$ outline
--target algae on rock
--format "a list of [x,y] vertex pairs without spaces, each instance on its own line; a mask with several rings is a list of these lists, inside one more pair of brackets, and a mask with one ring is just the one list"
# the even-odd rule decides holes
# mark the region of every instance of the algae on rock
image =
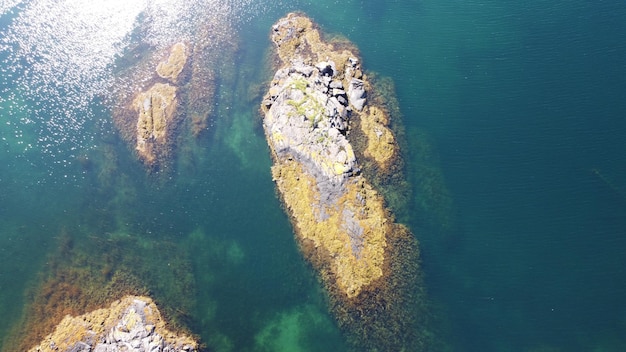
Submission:
[[[120,88],[118,99],[123,100],[123,104],[118,104],[113,111],[113,119],[121,133],[122,138],[133,145],[139,159],[150,169],[163,167],[171,156],[174,142],[176,129],[184,117],[183,113],[180,109],[181,97],[181,73],[187,65],[187,47],[184,43],[180,42],[173,45],[169,51],[169,56],[155,65],[145,73],[141,70],[129,73],[137,83],[133,93]],[[146,80],[148,84],[139,84]]]
[[174,118],[177,103],[176,94],[177,88],[169,84],[157,83],[145,92],[138,93],[133,103],[134,108],[138,115],[137,122],[136,150],[145,163],[149,165],[155,163],[158,155],[164,153],[163,147],[166,145],[169,125]]
[[163,350],[192,352],[198,350],[198,343],[189,336],[175,334],[166,328],[166,323],[163,319],[155,303],[149,297],[133,296],[127,296],[112,303],[109,308],[102,308],[76,317],[68,315],[58,324],[54,332],[45,337],[40,344],[28,350],[33,352],[74,351],[124,351],[130,348],[137,351],[159,351]]
[[[166,319],[170,330],[188,331],[188,315],[195,304],[193,300],[196,294],[195,279],[191,273],[191,264],[187,253],[174,245],[165,241],[155,241],[121,232],[111,233],[101,236],[88,236],[79,240],[70,234],[76,231],[69,231],[64,229],[59,236],[58,250],[46,259],[47,265],[27,294],[28,300],[25,306],[21,322],[15,325],[11,334],[3,346],[3,351],[25,351],[40,343],[57,328],[67,324],[62,321],[68,315],[76,317],[88,312],[107,307],[114,301],[122,299],[126,296],[148,296],[160,304],[160,312]],[[89,344],[90,334],[77,334],[67,341],[68,346]],[[76,331],[87,331],[75,325]],[[60,345],[60,341],[56,340],[55,345]]]
[[[433,341],[427,325],[427,306],[421,279],[417,241],[406,227],[396,223],[381,194],[367,177],[394,172],[398,174],[399,146],[390,125],[389,113],[382,104],[367,98],[373,87],[362,70],[357,49],[347,41],[326,42],[314,23],[304,15],[291,13],[272,26],[271,39],[276,48],[277,70],[261,105],[265,135],[273,157],[272,175],[282,200],[290,216],[301,251],[313,265],[328,293],[332,312],[357,350],[408,350],[423,349]],[[378,165],[367,176],[361,172],[359,159]],[[359,149],[354,149],[354,135],[361,138]]]
[[[151,22],[146,20],[146,28],[134,38],[136,46],[145,50],[128,52],[127,57],[120,58],[109,103],[112,109],[113,121],[121,136],[148,171],[165,175],[176,166],[174,158],[178,155],[177,151],[184,143],[193,144],[194,140],[201,137],[211,124],[210,119],[214,117],[217,97],[218,83],[232,82],[227,67],[234,64],[229,58],[235,55],[237,48],[237,37],[232,35],[231,22],[219,15],[203,16],[197,15],[188,25],[187,31],[172,33],[167,42],[154,43],[150,33]],[[198,5],[208,12],[211,5]],[[160,19],[158,14],[153,14],[155,24]]]
[[161,78],[167,79],[173,82],[176,82],[180,73],[181,73],[187,62],[188,55],[187,52],[187,48],[185,44],[180,42],[173,45],[170,52],[168,59],[166,61],[162,61],[157,65],[156,71]]

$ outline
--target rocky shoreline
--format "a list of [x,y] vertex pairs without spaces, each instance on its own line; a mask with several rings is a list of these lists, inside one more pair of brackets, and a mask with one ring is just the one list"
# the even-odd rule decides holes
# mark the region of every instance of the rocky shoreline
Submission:
[[165,323],[155,303],[149,297],[133,296],[127,296],[122,299],[112,303],[110,307],[97,310],[77,317],[67,316],[58,324],[55,331],[49,335],[37,346],[32,348],[29,352],[64,351],[91,351],[98,352],[121,351],[154,352],[187,352],[198,351],[198,343],[190,337],[173,333],[165,329]]
[[[368,94],[373,88],[363,72],[356,48],[349,42],[326,42],[315,24],[303,14],[292,13],[281,19],[271,29],[271,39],[276,48],[277,70],[261,105],[265,134],[273,159],[272,174],[281,198],[291,217],[297,240],[303,253],[314,266],[329,294],[331,307],[342,327],[359,350],[391,350],[412,349],[427,344],[423,334],[418,332],[420,320],[416,312],[425,308],[420,291],[419,256],[417,242],[405,226],[395,223],[393,216],[386,207],[384,198],[361,171],[358,158],[376,166],[378,172],[384,173],[398,161],[399,148],[389,124],[389,116],[383,107],[369,101]],[[353,136],[363,138],[361,150],[354,150]]]

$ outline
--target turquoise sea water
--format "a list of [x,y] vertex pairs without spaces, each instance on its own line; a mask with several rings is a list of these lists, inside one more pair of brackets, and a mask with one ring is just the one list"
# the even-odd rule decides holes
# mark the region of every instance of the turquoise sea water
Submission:
[[[121,2],[104,9],[121,23],[117,32],[104,35],[101,27],[84,28],[75,36],[65,32],[59,3],[44,1],[2,3],[0,21],[0,147],[0,316],[0,345],[21,315],[25,291],[46,266],[46,256],[54,252],[62,229],[89,246],[89,238],[124,232],[146,247],[163,240],[187,252],[196,286],[193,326],[210,347],[223,351],[316,351],[345,350],[345,343],[326,307],[317,281],[297,250],[290,225],[276,196],[270,173],[270,160],[257,113],[258,100],[249,91],[272,76],[264,63],[270,26],[288,11],[303,10],[328,32],[343,35],[358,45],[366,68],[394,81],[408,141],[408,175],[415,188],[424,180],[425,162],[443,176],[440,198],[425,205],[418,191],[406,218],[420,243],[427,288],[441,321],[444,337],[455,351],[626,351],[626,255],[626,9],[620,1],[423,1],[299,1],[268,4],[261,2],[221,2],[237,25],[234,35],[239,41],[235,79],[222,82],[215,116],[207,134],[186,149],[166,182],[151,180],[116,133],[108,111],[99,102],[108,68],[124,50],[125,37],[135,25],[133,13],[139,14],[145,6],[170,6],[163,2]],[[73,19],[100,17],[92,7],[74,6]],[[39,38],[33,27],[48,22],[56,34]],[[167,271],[167,254],[150,262],[154,272]],[[112,181],[98,177],[105,164]],[[156,286],[155,294],[169,291]],[[96,48],[101,56],[87,55]]]

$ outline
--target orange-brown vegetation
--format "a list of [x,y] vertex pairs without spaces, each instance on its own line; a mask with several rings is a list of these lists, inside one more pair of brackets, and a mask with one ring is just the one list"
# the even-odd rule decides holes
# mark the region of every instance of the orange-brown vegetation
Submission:
[[[184,330],[188,317],[187,311],[193,306],[195,286],[191,271],[190,264],[183,253],[174,246],[166,242],[152,244],[151,251],[129,236],[113,238],[91,236],[78,244],[64,231],[60,236],[58,250],[48,258],[46,267],[27,293],[27,302],[21,323],[15,326],[8,341],[3,347],[3,351],[25,351],[40,342],[46,335],[50,334],[66,315],[78,316],[84,313],[109,306],[112,302],[128,295],[150,295],[164,305],[160,308],[173,330]],[[160,258],[167,261],[161,268],[152,258]],[[161,280],[177,281],[177,285],[165,285]]]
[[[337,69],[335,79],[343,80],[343,86],[347,87],[351,77],[363,79],[369,100],[362,111],[352,110],[348,138],[354,148],[357,160],[365,168],[363,173],[347,177],[343,182],[344,191],[335,202],[329,205],[317,184],[319,180],[307,172],[307,166],[293,158],[280,156],[272,149],[273,162],[272,174],[283,203],[291,218],[301,251],[317,271],[328,293],[332,311],[357,350],[427,350],[433,343],[433,335],[428,326],[429,312],[420,272],[418,243],[407,227],[396,223],[384,197],[394,197],[394,191],[405,189],[406,185],[397,137],[392,129],[393,117],[398,111],[394,98],[389,102],[384,98],[390,92],[378,93],[362,72],[348,72],[349,62],[357,57],[353,45],[342,40],[334,42],[325,41],[313,22],[299,14],[290,14],[272,28],[272,38],[277,48],[277,67],[284,68],[299,60],[313,65],[321,61],[333,61]],[[266,134],[271,148],[278,133]],[[262,106],[261,110],[271,119],[267,106]],[[406,206],[406,202],[393,202]],[[360,236],[353,235],[361,230]]]
[[[347,191],[337,203],[336,208],[328,208],[321,204],[315,179],[303,172],[300,164],[292,160],[278,162],[272,169],[272,173],[285,204],[290,211],[300,241],[311,241],[314,247],[322,253],[328,253],[327,257],[331,262],[329,267],[338,285],[349,299],[356,296],[371,283],[381,277],[387,233],[390,229],[389,215],[384,208],[382,198],[360,177],[348,182]],[[355,219],[363,229],[364,246],[357,253],[353,250],[350,239],[343,225],[344,210],[354,215]],[[327,213],[329,217],[320,221],[320,211]]]
[[[137,326],[149,326],[164,339],[167,344],[174,346],[185,346],[195,351],[198,347],[198,343],[191,337],[174,333],[168,330],[159,310],[153,300],[148,297],[127,295],[120,299],[113,301],[109,306],[91,311],[78,316],[69,314],[64,317],[53,332],[40,341],[38,345],[28,350],[34,352],[43,352],[66,351],[74,350],[79,342],[91,341],[95,343],[100,342],[110,332],[119,327],[121,323],[126,331],[132,330]],[[143,308],[141,312],[136,311],[137,306]]]
[[[230,38],[216,33],[230,33],[221,29],[217,32],[214,27],[220,25],[207,20],[197,31],[197,41],[190,43],[177,43],[170,47],[167,52],[155,51],[148,54],[148,58],[124,69],[118,78],[120,82],[114,97],[113,119],[123,139],[135,149],[138,157],[149,170],[162,170],[171,165],[181,133],[189,133],[197,138],[208,126],[208,119],[213,113],[216,88],[216,68],[230,51],[234,52],[235,46],[230,44]],[[185,132],[180,127],[188,115],[190,121],[184,125],[191,129]],[[224,51],[213,51],[208,48],[224,46]]]
[[187,48],[185,44],[180,42],[173,45],[170,50],[169,57],[165,60],[160,62],[157,66],[156,71],[158,75],[163,78],[167,79],[173,82],[176,82],[180,73],[182,72],[187,62],[188,55],[187,52]]
[[141,92],[137,94],[132,104],[134,109],[137,114],[136,150],[139,156],[144,162],[148,166],[154,165],[158,157],[166,157],[169,149],[165,147],[168,141],[168,131],[173,126],[169,125],[175,120],[175,115],[177,107],[177,88],[169,84],[157,83],[145,92]]
[[196,138],[200,135],[205,131],[207,130],[208,126],[208,118],[209,117],[200,115],[194,114],[191,117],[191,131],[192,135]]

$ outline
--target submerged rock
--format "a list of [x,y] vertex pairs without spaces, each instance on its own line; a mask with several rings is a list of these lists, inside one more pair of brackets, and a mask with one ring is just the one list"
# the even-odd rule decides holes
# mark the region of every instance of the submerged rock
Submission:
[[58,324],[55,331],[49,335],[37,346],[30,349],[31,352],[60,351],[87,351],[102,352],[135,351],[139,352],[168,351],[182,351],[189,352],[198,350],[198,343],[189,336],[175,334],[165,328],[165,323],[155,303],[149,297],[133,296],[127,296],[122,299],[114,302],[110,307],[97,310],[77,317],[67,316]]
[[[181,100],[185,101],[181,95],[181,74],[187,65],[188,57],[187,53],[189,49],[186,44],[179,42],[169,48],[167,56],[149,69],[147,73],[140,74],[141,70],[132,73],[132,79],[139,87],[132,87],[136,91],[131,94],[120,87],[120,100],[127,100],[114,109],[114,121],[120,130],[123,138],[134,145],[138,157],[148,168],[158,168],[170,157],[172,146],[175,140],[175,131],[185,115],[180,111]],[[138,83],[142,81],[150,82],[146,87]]]
[[289,212],[301,250],[318,272],[330,296],[332,309],[358,350],[413,350],[424,347],[428,339],[418,332],[420,319],[416,312],[424,309],[424,299],[417,292],[421,292],[417,243],[406,227],[395,222],[382,196],[361,172],[351,135],[358,135],[366,138],[359,156],[377,165],[382,174],[396,161],[398,148],[384,108],[367,101],[367,91],[373,89],[362,71],[355,49],[349,42],[326,42],[310,19],[302,15],[292,13],[281,19],[272,28],[271,36],[280,63],[261,106],[264,130],[273,158],[272,174],[282,199]]
[[177,90],[175,86],[169,84],[157,83],[145,92],[141,92],[137,94],[133,102],[134,109],[137,113],[137,123],[136,150],[144,162],[149,165],[155,163],[158,155],[163,153],[162,148],[167,144],[168,134],[177,106],[177,100],[176,96]]
[[209,128],[216,111],[219,87],[228,87],[234,80],[234,58],[238,43],[237,36],[233,36],[232,23],[224,16],[218,14],[213,4],[198,4],[193,6],[194,15],[180,32],[176,31],[166,34],[166,39],[157,41],[151,36],[152,26],[157,26],[168,13],[151,13],[143,22],[144,26],[132,40],[132,48],[119,60],[109,101],[114,123],[121,136],[150,173],[163,175],[164,181],[175,166],[176,158],[184,148],[183,144],[193,144],[196,138],[201,138]]
[[168,79],[173,82],[176,82],[180,73],[181,73],[187,62],[188,55],[187,52],[188,51],[187,47],[184,43],[180,42],[173,45],[170,51],[168,59],[159,63],[156,69],[157,74],[162,78]]

